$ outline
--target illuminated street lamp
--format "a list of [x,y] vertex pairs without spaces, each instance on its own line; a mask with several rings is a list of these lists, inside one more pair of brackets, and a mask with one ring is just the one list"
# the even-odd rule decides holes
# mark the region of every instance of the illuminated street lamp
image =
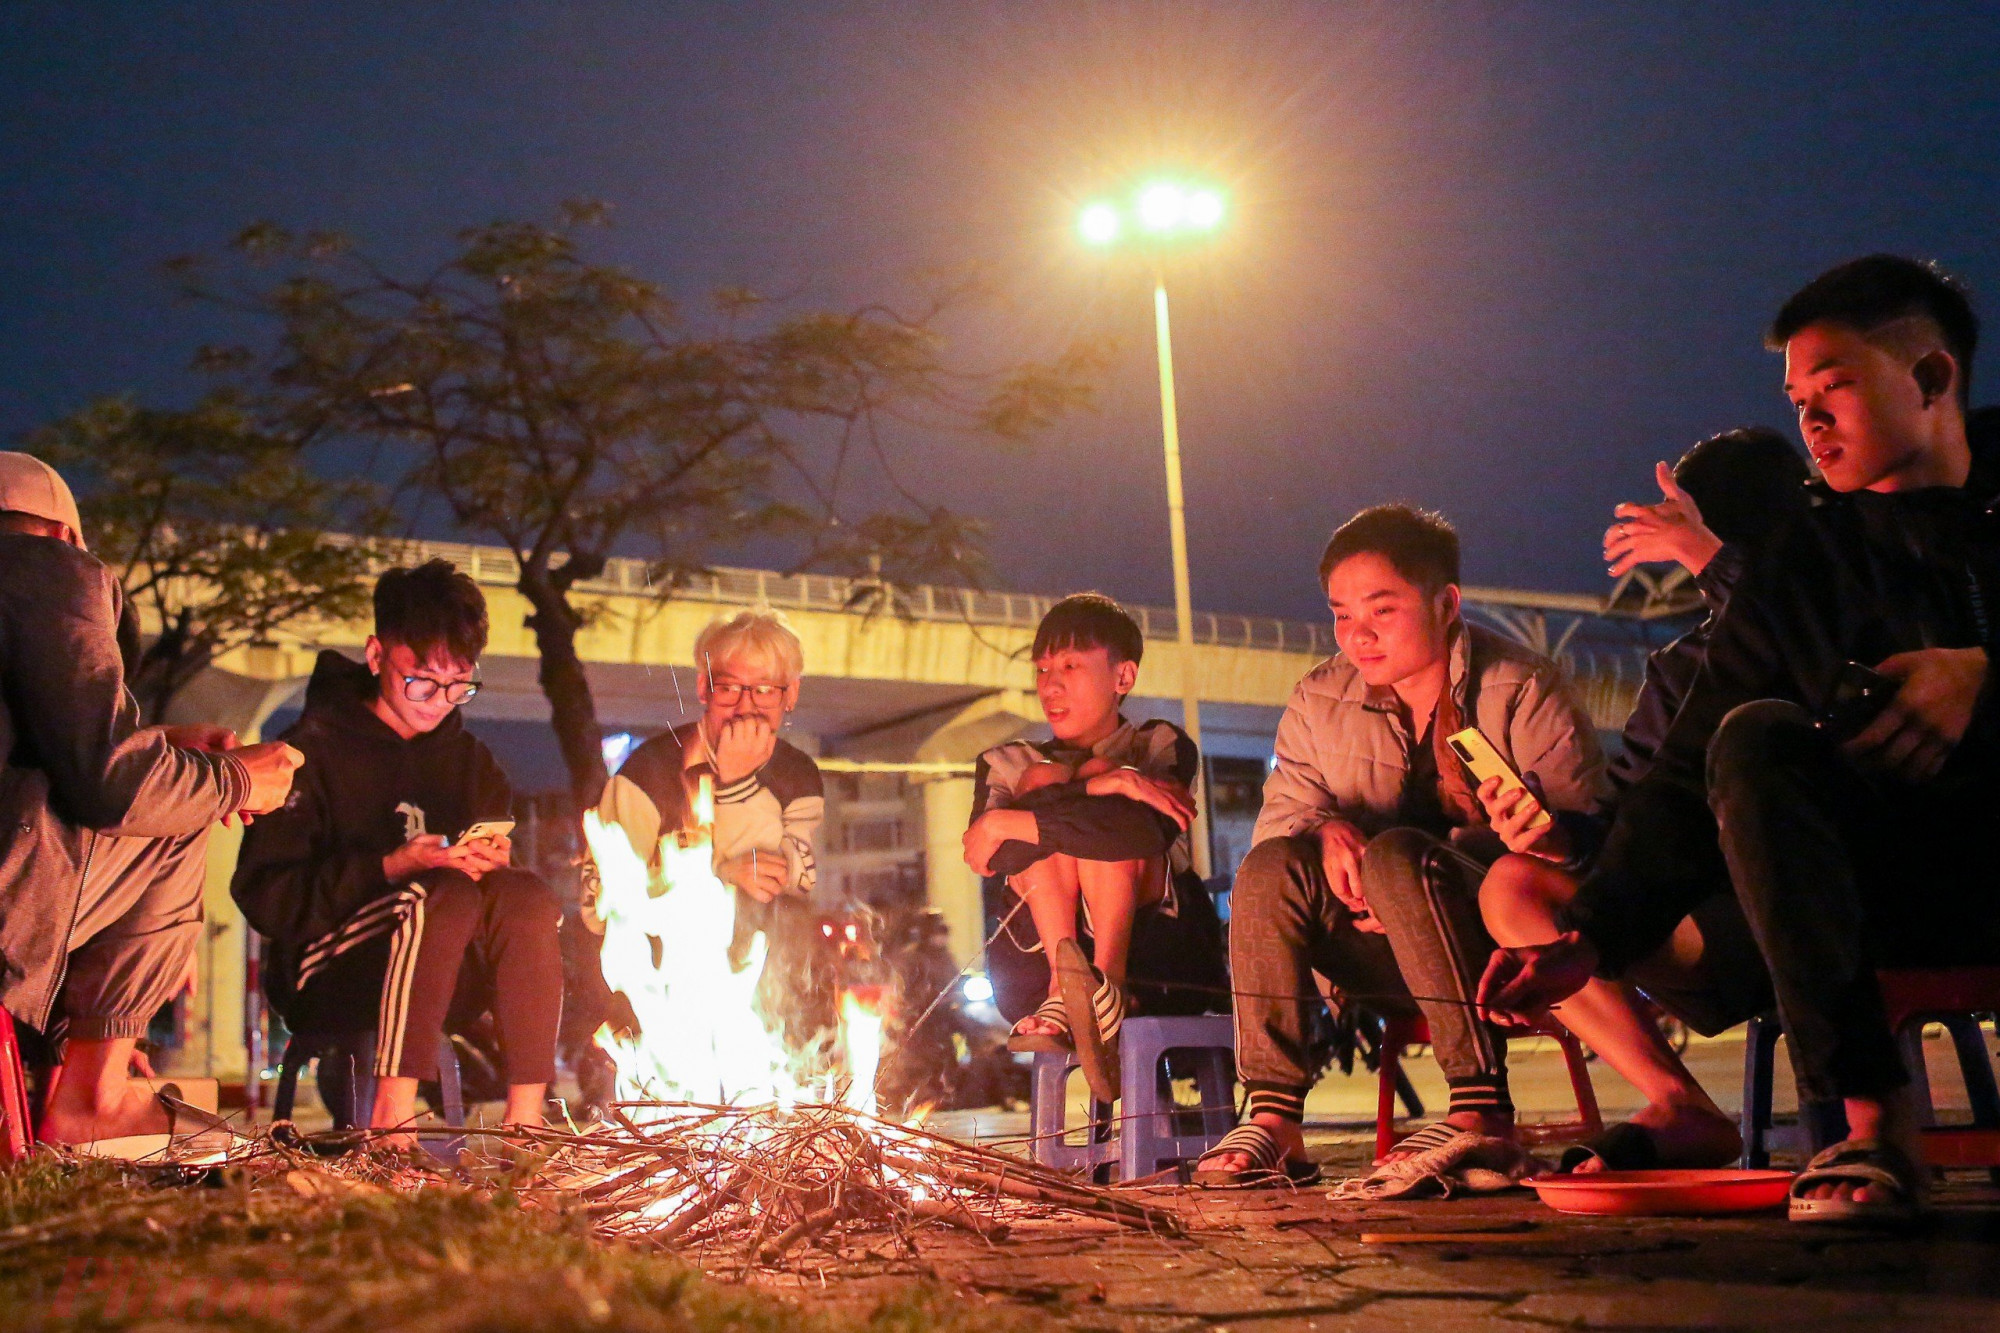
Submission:
[[[1182,687],[1185,728],[1198,748],[1202,745],[1195,674],[1191,598],[1167,291],[1160,255],[1218,230],[1226,211],[1224,196],[1213,187],[1160,178],[1140,185],[1127,206],[1105,199],[1085,204],[1077,218],[1078,234],[1084,242],[1100,249],[1123,243],[1152,252],[1155,259],[1154,302],[1177,629],[1183,664]],[[1200,784],[1192,843],[1196,871],[1206,878],[1210,871],[1206,780]]]

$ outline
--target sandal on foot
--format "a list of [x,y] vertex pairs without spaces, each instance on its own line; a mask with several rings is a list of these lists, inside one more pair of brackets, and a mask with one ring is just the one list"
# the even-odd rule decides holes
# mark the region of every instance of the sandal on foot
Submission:
[[1054,962],[1059,990],[1066,1011],[1078,1061],[1095,1100],[1107,1103],[1117,1100],[1120,1090],[1118,1036],[1125,1015],[1126,997],[1122,987],[1102,975],[1089,961],[1074,938],[1057,943]]
[[[1806,1169],[1790,1185],[1789,1218],[1793,1222],[1907,1226],[1921,1219],[1925,1210],[1924,1198],[1925,1170],[1893,1145],[1874,1139],[1852,1139],[1833,1145],[1812,1158]],[[1893,1192],[1894,1198],[1860,1201],[1850,1197],[1808,1198],[1804,1192],[1819,1185],[1842,1183],[1864,1185]]]
[[1533,1160],[1518,1143],[1439,1121],[1417,1131],[1393,1147],[1389,1158],[1377,1164],[1367,1176],[1341,1182],[1334,1191],[1334,1198],[1371,1201],[1431,1197],[1449,1198],[1468,1193],[1490,1193],[1515,1188],[1535,1169]]
[[[1317,1184],[1321,1177],[1320,1167],[1308,1160],[1287,1158],[1269,1129],[1253,1121],[1245,1121],[1228,1132],[1217,1144],[1198,1158],[1192,1180],[1197,1187],[1271,1188],[1283,1184],[1301,1186]],[[1201,1164],[1218,1157],[1240,1152],[1250,1158],[1250,1166],[1240,1170],[1204,1168]]]
[[1569,1174],[1594,1160],[1605,1171],[1653,1170],[1661,1166],[1661,1155],[1658,1143],[1651,1131],[1644,1126],[1629,1122],[1613,1126],[1588,1141],[1568,1148],[1560,1157],[1558,1174]]
[[[1012,1052],[1068,1052],[1074,1049],[1067,1011],[1060,996],[1050,996],[1034,1012],[1017,1023],[1007,1039],[1007,1049]],[[1056,1032],[1026,1032],[1021,1030],[1021,1026],[1032,1019],[1040,1019],[1058,1028]]]

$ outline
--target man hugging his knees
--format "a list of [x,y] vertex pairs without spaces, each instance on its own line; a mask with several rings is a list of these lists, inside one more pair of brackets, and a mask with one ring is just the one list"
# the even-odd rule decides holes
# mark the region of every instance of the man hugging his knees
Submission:
[[[693,647],[701,718],[653,737],[635,750],[608,784],[598,806],[599,819],[622,826],[635,852],[657,869],[661,837],[695,827],[694,802],[702,777],[710,779],[714,802],[713,851],[715,874],[737,890],[737,930],[731,958],[740,967],[756,932],[765,933],[768,952],[757,999],[765,1015],[781,1027],[788,1046],[797,1052],[835,1024],[837,998],[833,979],[817,967],[809,902],[817,881],[814,840],[824,814],[823,779],[813,759],[778,735],[799,697],[804,655],[798,638],[778,612],[763,607],[715,620],[703,629]],[[599,930],[593,900],[585,904],[585,920]]]
[[1549,840],[1558,846],[1581,834],[1605,795],[1604,764],[1592,726],[1548,659],[1460,617],[1458,538],[1444,518],[1397,504],[1366,509],[1335,532],[1319,563],[1341,651],[1300,681],[1280,722],[1253,848],[1234,881],[1230,943],[1239,1071],[1248,1091],[1248,1119],[1203,1159],[1196,1181],[1217,1184],[1312,1178],[1299,1125],[1315,1072],[1309,1024],[1320,999],[1314,973],[1381,1013],[1422,1009],[1452,1094],[1446,1119],[1412,1136],[1378,1168],[1385,1188],[1402,1188],[1398,1165],[1430,1176],[1474,1164],[1517,1174],[1526,1163],[1515,1140],[1502,1031],[1475,1018],[1470,1004],[1492,946],[1481,922],[1477,891],[1487,865],[1504,850],[1487,824],[1483,795],[1446,739],[1475,726],[1516,772],[1536,779],[1559,823]]
[[[477,691],[476,667],[487,640],[486,604],[476,585],[444,560],[384,573],[374,591],[375,625],[362,665],[330,650],[319,654],[301,718],[283,737],[305,754],[306,764],[287,804],[249,827],[232,885],[234,899],[268,943],[264,978],[270,1001],[294,1032],[376,1031],[376,1091],[369,1124],[384,1129],[411,1123],[419,1080],[435,1076],[448,1013],[491,1008],[508,1086],[504,1123],[539,1123],[553,1064],[562,995],[558,899],[538,876],[509,866],[511,788],[490,751],[465,728],[457,709]],[[464,838],[480,823],[493,827],[487,836]]]
[[1182,1015],[1220,1008],[1226,992],[1219,925],[1205,889],[1192,870],[1189,837],[1200,764],[1194,743],[1171,722],[1128,722],[1119,710],[1136,683],[1144,642],[1137,623],[1114,601],[1096,593],[1068,596],[1051,608],[1038,627],[1032,649],[1038,695],[1053,735],[1045,742],[1015,741],[992,748],[979,757],[973,821],[964,838],[966,862],[980,876],[1004,876],[1026,906],[1032,929],[1011,922],[995,941],[988,960],[1002,1012],[1017,1018],[1009,1045],[1016,1050],[1074,1050],[1095,1097],[1108,1102],[1118,1095],[1117,1037],[1129,1008]]

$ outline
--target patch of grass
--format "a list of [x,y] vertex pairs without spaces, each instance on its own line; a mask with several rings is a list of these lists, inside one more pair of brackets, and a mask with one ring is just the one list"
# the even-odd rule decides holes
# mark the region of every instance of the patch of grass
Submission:
[[509,1195],[446,1188],[302,1198],[277,1176],[236,1173],[215,1184],[163,1188],[130,1179],[113,1167],[40,1158],[0,1174],[0,1303],[8,1326],[55,1330],[157,1327],[376,1333],[470,1333],[579,1328],[692,1331],[795,1329],[818,1333],[1002,1333],[1048,1327],[1038,1316],[970,1300],[932,1284],[910,1282],[871,1308],[802,1307],[755,1290],[711,1281],[678,1259],[591,1239],[581,1219],[525,1210]]

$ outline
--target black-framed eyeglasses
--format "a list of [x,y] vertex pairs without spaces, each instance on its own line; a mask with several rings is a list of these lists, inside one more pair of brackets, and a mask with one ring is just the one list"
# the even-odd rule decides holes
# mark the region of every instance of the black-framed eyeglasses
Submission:
[[756,706],[767,706],[781,702],[788,688],[782,685],[766,684],[745,685],[739,683],[710,681],[709,696],[712,702],[727,707],[737,704],[747,690]]
[[442,692],[445,701],[454,706],[461,705],[476,695],[482,687],[480,682],[467,680],[443,681],[423,675],[403,675],[403,693],[410,702],[424,703],[433,700]]

